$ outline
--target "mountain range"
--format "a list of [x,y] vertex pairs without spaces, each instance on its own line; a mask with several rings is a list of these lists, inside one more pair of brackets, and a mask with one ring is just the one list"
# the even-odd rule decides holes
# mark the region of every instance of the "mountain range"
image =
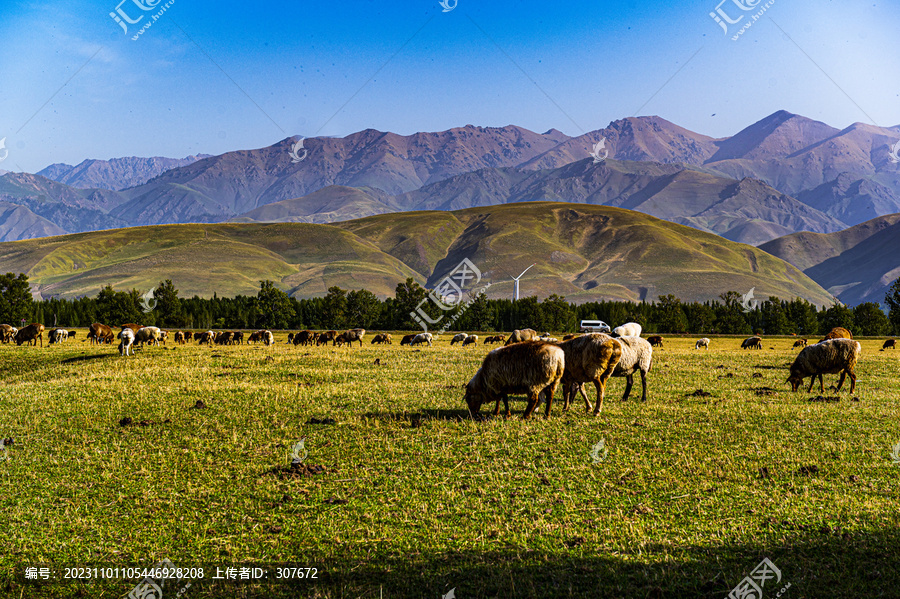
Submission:
[[641,213],[620,208],[557,202],[533,202],[447,211],[415,211],[374,216],[331,224],[285,223],[246,223],[158,225],[0,243],[0,272],[25,272],[40,296],[74,297],[97,294],[108,283],[119,289],[149,290],[165,279],[172,279],[183,297],[257,293],[260,280],[273,279],[278,286],[296,297],[323,296],[332,284],[349,289],[366,288],[381,296],[392,296],[397,283],[410,277],[431,289],[466,257],[482,272],[479,286],[491,283],[487,296],[511,298],[514,289],[508,273],[536,264],[521,281],[521,294],[546,297],[554,292],[576,302],[600,299],[653,300],[668,292],[688,301],[711,301],[730,289],[744,292],[754,287],[757,296],[802,297],[821,305],[830,302],[831,296],[797,268],[759,249]]

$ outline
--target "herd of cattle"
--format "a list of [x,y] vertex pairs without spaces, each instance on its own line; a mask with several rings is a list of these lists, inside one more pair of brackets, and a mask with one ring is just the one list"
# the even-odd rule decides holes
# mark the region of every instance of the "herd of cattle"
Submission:
[[[602,409],[606,383],[610,377],[626,377],[624,399],[628,400],[635,373],[641,374],[642,402],[647,400],[647,377],[652,365],[653,347],[663,347],[663,338],[657,334],[643,339],[639,323],[627,323],[607,333],[568,334],[560,341],[546,333],[540,334],[532,329],[515,330],[508,337],[501,335],[486,336],[484,344],[505,343],[504,347],[490,351],[475,375],[466,386],[465,400],[472,413],[477,413],[484,403],[495,402],[494,415],[499,414],[501,399],[509,415],[508,394],[526,394],[529,402],[523,417],[528,418],[543,399],[547,402],[545,416],[549,416],[555,390],[561,384],[565,411],[577,392],[584,399],[587,412],[592,408],[582,384],[593,382],[597,396],[593,411],[596,416]],[[817,378],[824,393],[823,374],[840,374],[839,391],[848,375],[851,379],[850,392],[854,392],[856,380],[855,369],[862,348],[848,329],[836,327],[817,343],[809,345],[807,339],[798,339],[793,346],[802,348],[791,367],[788,381],[796,392],[805,378],[811,377],[809,392]],[[166,344],[170,333],[157,327],[129,323],[120,325],[117,335],[109,325],[95,323],[90,326],[86,340],[93,344],[113,343],[117,337],[120,341],[118,348],[121,355],[133,355],[135,346]],[[288,334],[288,343],[295,345],[362,345],[366,330],[357,328],[341,332],[333,330],[320,332],[306,330]],[[200,345],[232,345],[245,343],[244,331],[175,331],[174,342],[181,344],[195,341]],[[6,324],[0,325],[0,339],[5,343],[43,345],[44,326],[38,322],[19,329]],[[430,332],[402,336],[400,346],[433,345],[434,339]],[[261,343],[271,347],[276,341],[270,330],[259,330],[248,334],[246,344]],[[75,332],[55,327],[48,332],[49,343],[54,344],[75,337]],[[476,346],[480,336],[460,333],[451,338],[450,345]],[[754,336],[741,342],[741,349],[762,349],[762,337]],[[371,344],[392,344],[392,335],[380,332],[372,338]],[[711,340],[703,337],[696,342],[695,349],[709,348]],[[894,349],[895,340],[888,339],[882,349]]]

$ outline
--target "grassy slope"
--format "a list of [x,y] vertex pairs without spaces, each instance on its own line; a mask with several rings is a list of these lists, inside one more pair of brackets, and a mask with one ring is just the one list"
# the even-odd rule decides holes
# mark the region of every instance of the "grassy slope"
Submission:
[[722,291],[756,289],[756,296],[803,297],[820,304],[828,302],[830,296],[797,269],[754,248],[639,213],[616,208],[548,202],[530,202],[450,212],[417,212],[375,216],[331,225],[289,223],[247,224],[170,225],[114,230],[0,244],[0,271],[25,271],[49,295],[93,295],[106,282],[120,288],[150,288],[163,278],[171,278],[184,295],[254,293],[260,279],[274,279],[286,290],[303,296],[324,294],[330,284],[350,288],[366,287],[380,295],[391,295],[396,284],[408,276],[434,284],[465,258],[471,259],[494,284],[490,296],[507,298],[513,292],[508,273],[538,263],[521,282],[523,295],[559,293],[579,302],[600,297],[634,300],[671,293],[687,300],[715,299]]
[[[469,421],[458,387],[476,370],[486,348],[450,348],[447,335],[421,352],[397,346],[346,349],[289,347],[280,332],[276,346],[150,348],[129,360],[117,357],[112,347],[90,348],[81,341],[45,349],[0,345],[5,384],[0,391],[0,435],[16,439],[0,466],[0,529],[6,531],[0,565],[2,595],[21,597],[123,597],[138,581],[23,588],[9,577],[38,562],[148,566],[166,557],[179,566],[241,562],[287,562],[319,568],[320,580],[270,588],[193,586],[187,597],[439,597],[455,587],[457,597],[723,597],[767,555],[784,574],[781,585],[766,588],[766,597],[791,582],[789,597],[893,597],[900,580],[900,571],[888,565],[900,547],[896,467],[888,455],[898,439],[896,355],[864,339],[857,402],[811,403],[807,393],[789,393],[784,382],[792,339],[767,339],[764,352],[740,351],[738,339],[714,339],[710,352],[693,352],[691,339],[667,339],[665,349],[656,349],[648,404],[619,401],[624,381],[613,379],[601,418],[586,417],[580,405],[564,414],[557,403],[550,419]],[[307,463],[327,466],[325,475],[283,480],[266,472],[289,463],[292,445],[306,436]],[[588,454],[601,438],[610,454],[595,465]],[[336,426],[305,425],[309,417],[335,417]],[[154,422],[147,426],[117,426],[123,416]],[[714,394],[707,398],[685,396],[699,387]],[[760,397],[752,389],[767,386],[777,394]],[[209,406],[204,410],[188,409],[200,398]],[[511,407],[517,417],[525,404],[516,399]]]

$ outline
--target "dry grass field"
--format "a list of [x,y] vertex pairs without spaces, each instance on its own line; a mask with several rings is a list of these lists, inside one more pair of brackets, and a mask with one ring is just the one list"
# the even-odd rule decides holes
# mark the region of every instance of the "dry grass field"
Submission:
[[[179,567],[204,567],[204,580],[193,579],[182,597],[440,598],[454,589],[455,597],[724,597],[766,556],[781,571],[781,580],[767,582],[764,596],[797,598],[893,597],[900,587],[899,468],[890,455],[900,438],[898,352],[881,350],[881,340],[864,340],[856,394],[825,392],[839,401],[813,401],[820,393],[791,392],[785,381],[795,351],[789,338],[764,339],[763,351],[739,350],[741,338],[713,338],[710,351],[693,351],[694,338],[670,338],[655,351],[648,403],[620,400],[625,380],[612,379],[601,417],[587,416],[581,403],[563,414],[558,394],[550,419],[520,420],[525,398],[512,401],[513,418],[471,419],[460,388],[474,373],[488,348],[449,346],[449,334],[425,348],[371,346],[371,332],[362,347],[293,347],[279,331],[276,346],[151,346],[122,359],[114,346],[89,346],[81,329],[76,340],[44,348],[0,346],[0,437],[14,440],[0,452],[0,529],[5,534],[0,560],[0,597],[125,597],[141,579],[62,580],[67,565],[150,566],[166,558]],[[275,580],[274,567],[264,581],[214,581],[215,568],[233,564],[285,564],[316,569],[316,579]],[[52,567],[53,581],[25,580],[26,566]],[[301,466],[292,469],[292,452],[303,438]]]

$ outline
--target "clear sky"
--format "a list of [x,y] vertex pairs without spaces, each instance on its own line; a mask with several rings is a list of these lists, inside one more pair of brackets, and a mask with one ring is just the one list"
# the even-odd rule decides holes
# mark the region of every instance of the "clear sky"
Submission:
[[[777,0],[736,40],[732,39],[770,0],[607,1],[551,3],[531,0],[484,2],[461,0],[447,13],[436,0],[315,2],[311,0],[231,1],[175,0],[137,40],[131,39],[168,0],[1,0],[0,7],[0,136],[9,152],[0,169],[35,172],[52,163],[124,156],[181,156],[263,147],[289,136],[344,135],[367,128],[406,134],[466,125],[497,126],[516,124],[541,133],[553,127],[573,136],[606,126],[610,121],[634,115],[658,115],[697,132],[718,137],[729,135],[782,108],[842,128],[859,121],[890,127],[900,123],[900,4],[895,0]],[[730,20],[742,19],[725,33],[709,14],[718,7]],[[125,32],[109,15],[118,7],[130,20],[144,17]]]

